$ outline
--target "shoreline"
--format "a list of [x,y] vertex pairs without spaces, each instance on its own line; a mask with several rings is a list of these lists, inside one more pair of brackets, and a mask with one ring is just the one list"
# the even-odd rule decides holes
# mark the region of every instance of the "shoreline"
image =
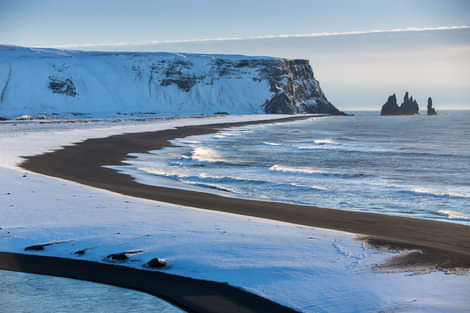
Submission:
[[224,307],[224,312],[231,313],[269,312],[278,313],[293,313],[297,311],[239,288],[222,283],[196,279],[170,274],[159,271],[153,271],[130,268],[125,266],[73,259],[5,252],[0,252],[0,270],[4,270],[62,277],[106,284],[135,290],[153,295],[190,313],[211,313],[220,312],[220,307]]
[[116,135],[104,138],[92,139],[54,151],[26,158],[20,167],[36,173],[57,177],[86,185],[135,197],[172,203],[179,205],[269,219],[307,226],[323,228],[358,234],[370,238],[377,238],[395,245],[409,245],[448,252],[462,257],[470,266],[470,227],[452,223],[379,214],[331,209],[302,205],[224,197],[219,195],[164,187],[149,186],[138,183],[130,176],[102,166],[124,165],[123,160],[130,158],[129,153],[143,153],[171,146],[170,140],[196,135],[213,134],[221,129],[249,125],[278,123],[311,118],[310,116],[297,116],[277,119],[178,127],[173,129]]

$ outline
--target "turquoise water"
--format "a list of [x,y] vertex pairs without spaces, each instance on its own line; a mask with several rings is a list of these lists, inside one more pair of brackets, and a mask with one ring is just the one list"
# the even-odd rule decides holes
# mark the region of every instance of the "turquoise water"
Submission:
[[340,209],[410,216],[470,224],[470,111],[442,111],[436,116],[378,116],[376,112],[359,112],[355,117],[337,117],[315,118],[304,121],[229,129],[210,135],[188,137],[172,142],[177,146],[144,154],[138,154],[136,159],[129,159],[129,165],[116,168],[134,176],[139,182],[152,185],[162,185],[213,192],[228,196],[306,204]]
[[185,312],[158,298],[148,294],[118,287],[107,285],[77,280],[41,275],[4,271],[0,270],[0,312],[17,313],[48,313],[52,312],[71,313],[85,312],[106,313],[112,312],[117,313],[125,313],[129,312],[142,313],[158,312],[165,313],[180,313]]

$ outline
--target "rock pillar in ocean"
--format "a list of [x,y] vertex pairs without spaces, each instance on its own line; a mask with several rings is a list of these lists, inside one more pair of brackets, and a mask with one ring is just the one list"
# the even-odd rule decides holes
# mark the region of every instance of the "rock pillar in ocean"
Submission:
[[396,115],[400,114],[400,109],[397,104],[397,102],[396,95],[394,94],[390,96],[389,96],[386,102],[382,107],[381,111],[381,115]]
[[399,107],[397,104],[396,95],[394,94],[388,98],[387,102],[383,105],[381,111],[381,115],[410,115],[419,114],[419,106],[416,100],[406,92],[402,103]]
[[410,98],[408,92],[406,92],[404,98],[404,99],[400,107],[400,114],[407,115],[419,114],[419,107],[417,101],[411,96]]
[[432,100],[432,98],[430,97],[428,98],[427,111],[427,115],[436,115],[437,113],[433,107]]

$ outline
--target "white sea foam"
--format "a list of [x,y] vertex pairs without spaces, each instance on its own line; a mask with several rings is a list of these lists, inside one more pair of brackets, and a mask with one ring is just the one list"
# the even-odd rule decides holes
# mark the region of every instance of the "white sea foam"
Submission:
[[181,178],[188,177],[188,175],[186,175],[179,173],[166,171],[156,168],[143,167],[139,167],[138,170],[147,173],[161,176],[172,177],[176,177]]
[[411,190],[415,193],[427,194],[436,196],[449,197],[469,198],[470,198],[470,194],[455,192],[448,192],[436,191],[429,189],[419,188],[415,188]]
[[296,145],[295,148],[305,150],[318,149],[322,148],[322,147],[318,145],[311,144],[309,145]]
[[179,141],[180,143],[189,144],[198,144],[201,142],[197,140],[192,140],[184,139]]
[[[331,145],[335,146],[340,145],[339,143],[331,139],[316,139],[318,140],[314,140],[314,144],[307,144],[295,145],[294,147],[298,149],[322,149],[326,148],[323,146],[327,145]],[[329,147],[332,148],[334,147]]]
[[435,214],[448,217],[448,218],[453,219],[459,219],[470,220],[470,215],[466,215],[459,212],[457,212],[450,210],[439,210],[435,212]]
[[334,144],[335,145],[339,144],[339,143],[331,139],[316,139],[318,140],[314,140],[314,143],[318,145],[330,144]]
[[224,161],[224,160],[217,151],[207,147],[195,147],[192,153],[192,158],[199,161],[204,162],[220,162]]
[[303,185],[295,183],[290,183],[291,186],[305,188],[309,188],[317,190],[326,191],[328,190],[328,188],[321,186],[316,185],[310,186]]
[[[245,181],[249,182],[250,181],[256,182],[260,181],[248,178],[241,177],[231,176],[211,175],[207,173],[196,173],[186,174],[174,171],[166,171],[161,169],[155,168],[143,167],[139,167],[138,170],[143,172],[160,176],[171,177],[176,177],[180,179],[191,178],[198,177],[202,179],[208,179],[221,180],[228,179],[236,181]],[[186,183],[195,184],[199,183],[204,184],[209,184],[205,182],[193,182],[183,181]],[[226,187],[222,187],[226,189]]]
[[282,144],[271,142],[263,142],[263,144],[268,145],[275,146],[279,146]]
[[227,137],[239,135],[240,133],[232,131],[228,131],[230,132],[223,132],[219,133],[214,136],[216,138],[225,138]]
[[300,167],[299,168],[286,166],[276,164],[270,167],[269,170],[274,171],[288,172],[295,173],[317,174],[325,174],[326,172],[316,169]]
[[212,183],[202,182],[196,182],[183,180],[182,182],[188,184],[204,188],[214,189],[220,191],[232,193],[236,193],[236,190],[235,190],[224,185]]

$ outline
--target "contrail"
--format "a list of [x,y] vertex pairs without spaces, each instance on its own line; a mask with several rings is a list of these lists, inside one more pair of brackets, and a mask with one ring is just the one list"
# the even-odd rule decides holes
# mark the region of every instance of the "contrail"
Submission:
[[195,43],[223,41],[236,41],[251,40],[274,39],[297,38],[331,37],[332,36],[345,36],[371,34],[386,33],[411,32],[436,31],[449,30],[455,30],[470,29],[470,26],[466,25],[459,26],[448,26],[426,27],[410,27],[406,28],[384,29],[360,31],[336,32],[322,32],[316,33],[294,34],[261,35],[244,37],[228,37],[210,38],[194,39],[172,40],[158,40],[139,42],[124,42],[102,43],[65,44],[59,45],[41,46],[43,47],[63,49],[78,48],[114,47],[139,46],[166,44]]

